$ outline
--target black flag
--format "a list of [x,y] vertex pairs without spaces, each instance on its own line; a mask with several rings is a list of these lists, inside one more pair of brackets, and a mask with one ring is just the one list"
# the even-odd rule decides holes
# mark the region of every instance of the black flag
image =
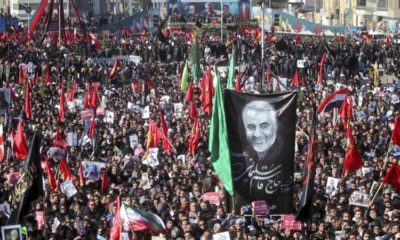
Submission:
[[275,43],[275,48],[279,51],[283,51],[287,50],[288,46],[286,42],[282,37],[280,40]]
[[302,221],[309,221],[312,217],[312,198],[314,194],[315,167],[316,151],[316,139],[317,117],[316,108],[314,105],[313,112],[313,116],[311,132],[309,138],[307,154],[307,164],[303,178],[303,188],[301,196],[301,199],[296,219]]
[[230,90],[225,90],[225,108],[228,128],[229,144],[231,152],[231,159],[234,190],[235,206],[245,206],[256,200],[265,200],[270,210],[270,214],[286,214],[294,212],[293,201],[294,148],[295,140],[296,106],[296,93],[286,93],[262,95],[240,93]]
[[21,172],[21,176],[17,183],[12,190],[11,194],[12,198],[11,205],[11,215],[7,223],[8,225],[17,224],[19,223],[21,218],[28,213],[31,202],[37,199],[42,194],[43,190],[42,173],[40,155],[40,140],[36,133],[31,141],[29,152],[27,159],[24,165],[20,171]]

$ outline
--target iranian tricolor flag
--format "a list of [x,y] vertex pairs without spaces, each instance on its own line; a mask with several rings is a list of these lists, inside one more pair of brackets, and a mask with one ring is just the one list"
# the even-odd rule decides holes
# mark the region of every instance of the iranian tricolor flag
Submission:
[[343,88],[345,89],[342,89],[333,93],[325,98],[321,103],[318,108],[318,113],[322,113],[327,112],[333,109],[334,108],[339,108],[343,105],[342,104],[348,95],[349,94],[349,90],[347,88]]
[[149,230],[154,233],[162,233],[166,231],[165,225],[160,217],[154,213],[142,211],[132,206],[122,203],[120,213],[123,220],[124,226],[128,225],[130,230],[137,231]]

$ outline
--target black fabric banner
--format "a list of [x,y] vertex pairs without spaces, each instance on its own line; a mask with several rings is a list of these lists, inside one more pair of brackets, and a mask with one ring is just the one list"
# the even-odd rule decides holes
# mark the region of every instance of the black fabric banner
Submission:
[[285,214],[294,212],[293,199],[294,151],[296,115],[296,105],[297,97],[296,93],[286,93],[263,95],[248,94],[236,92],[231,90],[225,90],[225,107],[231,156],[232,171],[234,188],[234,205],[238,207],[250,205],[252,201],[259,200],[265,200],[270,210],[270,214]]
[[316,141],[317,135],[316,137],[317,121],[317,111],[315,105],[313,108],[313,116],[311,132],[309,138],[309,142],[307,148],[307,164],[303,178],[303,190],[302,188],[300,203],[296,219],[302,221],[306,221],[311,220],[313,212],[312,206],[312,202],[314,194],[315,169],[316,165],[315,166],[316,158]]
[[38,198],[42,194],[43,190],[42,173],[40,155],[40,140],[36,133],[31,141],[29,153],[25,163],[20,172],[22,174],[16,185],[14,187],[11,193],[12,200],[11,201],[11,215],[7,223],[8,225],[17,224],[21,221],[23,216],[29,212],[30,203]]

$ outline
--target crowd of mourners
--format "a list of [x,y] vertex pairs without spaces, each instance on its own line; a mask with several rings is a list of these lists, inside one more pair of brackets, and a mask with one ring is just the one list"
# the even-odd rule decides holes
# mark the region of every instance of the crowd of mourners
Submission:
[[[229,209],[227,204],[214,205],[199,198],[203,193],[217,190],[223,203],[228,197],[209,163],[208,139],[209,115],[204,113],[200,99],[201,87],[194,83],[194,101],[201,124],[201,138],[194,156],[187,150],[194,120],[189,117],[189,104],[179,86],[180,77],[191,45],[182,36],[170,36],[167,41],[160,41],[156,33],[146,35],[97,37],[101,44],[100,49],[95,40],[87,42],[79,41],[62,47],[51,41],[40,47],[32,41],[25,45],[16,46],[4,40],[0,41],[0,80],[3,88],[11,88],[15,97],[9,104],[4,102],[1,117],[4,128],[4,157],[0,163],[0,226],[6,226],[9,213],[7,207],[15,180],[9,177],[18,172],[24,162],[12,155],[10,137],[12,129],[16,129],[18,120],[22,119],[26,137],[29,141],[35,133],[39,133],[42,139],[41,150],[44,159],[58,130],[63,139],[71,132],[77,133],[77,145],[67,147],[67,162],[73,176],[77,193],[70,198],[58,187],[54,191],[50,190],[48,176],[44,173],[45,193],[31,204],[30,212],[20,220],[27,229],[26,239],[108,239],[116,210],[115,198],[120,195],[122,202],[156,214],[164,221],[167,230],[166,239],[212,239],[213,234],[228,231],[232,239],[399,239],[400,195],[388,185],[384,185],[369,206],[349,205],[352,192],[370,193],[375,181],[378,185],[392,163],[397,162],[397,147],[393,146],[388,154],[395,118],[399,113],[399,94],[400,52],[399,45],[392,40],[388,46],[382,41],[349,35],[343,42],[335,37],[302,37],[301,42],[290,36],[281,35],[288,45],[283,49],[274,48],[274,42],[266,41],[265,59],[271,72],[271,79],[261,81],[261,45],[251,37],[239,37],[227,45],[206,36],[200,40],[200,60],[202,71],[213,66],[229,66],[229,57],[236,56],[241,70],[242,92],[255,93],[297,90],[298,94],[295,164],[295,207],[299,204],[302,174],[307,164],[307,146],[311,132],[312,109],[331,93],[345,87],[349,87],[353,101],[353,113],[350,126],[364,161],[363,166],[357,173],[342,177],[342,169],[347,146],[347,137],[342,125],[335,118],[334,111],[319,115],[316,144],[317,156],[311,219],[302,223],[302,230],[283,229],[278,217],[245,215],[241,205],[236,212]],[[175,150],[171,153],[164,150],[160,143],[158,156],[159,165],[152,167],[144,164],[149,126],[149,119],[142,118],[145,106],[149,106],[150,116],[160,127],[159,110],[163,109],[168,131],[168,137]],[[94,135],[88,142],[89,125],[84,117],[82,104],[89,83],[98,83],[98,107],[115,115],[110,118],[97,111]],[[101,162],[108,179],[107,187],[101,187],[104,173],[79,185],[79,167],[81,162]],[[29,75],[32,115],[28,118],[25,112],[25,86],[18,84],[20,64],[35,66]],[[60,79],[64,79],[65,93],[69,93],[76,81],[75,104],[66,103],[65,122],[59,122]],[[114,62],[105,63],[98,60],[122,55],[135,55],[141,58],[141,63],[123,61],[113,80],[109,78]],[[315,85],[323,53],[327,54],[322,88]],[[129,239],[150,239],[153,234],[148,231],[131,231],[127,228]],[[339,178],[338,189],[332,193],[326,192],[327,177]],[[58,181],[62,182],[58,172],[59,159],[49,156],[48,160]],[[288,79],[287,88],[274,89],[272,82],[275,77]],[[298,88],[292,87],[292,78],[297,68],[301,81]],[[373,64],[378,63],[380,84],[374,84]],[[44,223],[39,225],[35,215],[38,210],[44,212]],[[51,68],[51,83],[45,83],[46,68]],[[137,135],[137,145],[132,148],[130,136]],[[221,73],[221,82],[226,85],[227,74]],[[181,112],[174,107],[178,102],[184,106]],[[304,68],[297,67],[298,60],[304,60]],[[384,84],[383,79],[394,79],[393,83]],[[244,221],[226,221],[243,216]],[[148,175],[148,181],[143,181],[142,175]],[[146,86],[149,78],[154,86]],[[35,82],[35,71],[40,80]]]

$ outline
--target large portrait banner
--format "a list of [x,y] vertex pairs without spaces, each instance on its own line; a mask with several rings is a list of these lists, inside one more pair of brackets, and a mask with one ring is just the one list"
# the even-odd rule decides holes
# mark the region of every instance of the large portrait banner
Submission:
[[297,97],[295,93],[264,94],[266,95],[241,93],[231,90],[225,90],[225,107],[228,131],[234,189],[235,206],[245,206],[250,204],[254,201],[263,200],[269,205],[270,214],[285,214],[293,212],[293,189],[295,137],[296,111],[296,105]]

